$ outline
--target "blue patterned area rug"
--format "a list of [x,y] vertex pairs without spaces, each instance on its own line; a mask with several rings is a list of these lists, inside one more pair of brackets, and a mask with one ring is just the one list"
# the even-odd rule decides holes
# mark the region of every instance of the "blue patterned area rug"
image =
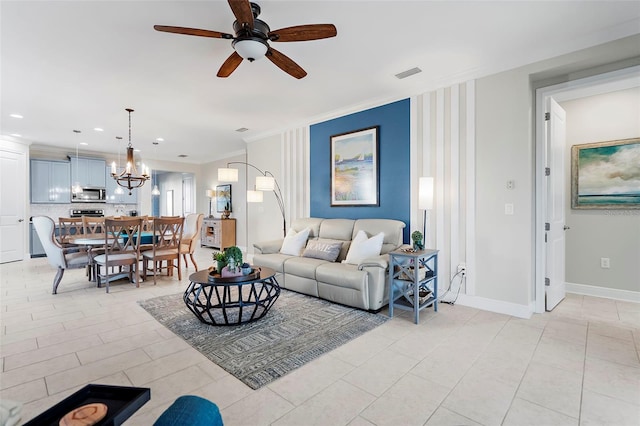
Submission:
[[282,289],[280,296],[271,309],[263,318],[251,323],[233,326],[213,326],[201,323],[185,305],[181,294],[163,296],[137,302],[158,321],[212,361],[253,389],[257,389],[386,322],[390,318],[386,316],[344,306]]

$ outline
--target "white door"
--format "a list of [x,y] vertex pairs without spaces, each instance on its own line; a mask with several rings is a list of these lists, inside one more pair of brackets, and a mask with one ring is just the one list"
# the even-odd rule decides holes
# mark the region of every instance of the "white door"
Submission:
[[27,221],[25,221],[25,210],[26,194],[22,188],[26,188],[26,154],[0,150],[0,263],[23,260],[25,252],[25,233]]
[[546,223],[548,227],[545,238],[546,242],[545,309],[550,312],[565,296],[565,164],[566,114],[553,98],[549,97],[547,104],[548,119],[546,123],[546,167],[550,170],[550,174],[546,177]]

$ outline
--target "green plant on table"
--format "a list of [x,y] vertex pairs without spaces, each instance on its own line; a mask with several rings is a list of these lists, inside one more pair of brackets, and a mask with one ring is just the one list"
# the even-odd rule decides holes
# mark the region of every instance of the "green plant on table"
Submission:
[[423,240],[423,236],[422,232],[418,231],[414,231],[411,235],[411,240],[412,238],[414,248],[420,250],[424,248]]
[[230,260],[233,259],[234,264],[237,268],[241,266],[243,262],[243,258],[242,251],[236,246],[232,246],[225,249],[225,253],[227,258],[227,263],[230,263]]
[[213,259],[216,263],[216,268],[219,273],[223,270],[222,269],[227,265],[228,258],[227,260],[227,254],[224,252],[214,252],[212,255]]

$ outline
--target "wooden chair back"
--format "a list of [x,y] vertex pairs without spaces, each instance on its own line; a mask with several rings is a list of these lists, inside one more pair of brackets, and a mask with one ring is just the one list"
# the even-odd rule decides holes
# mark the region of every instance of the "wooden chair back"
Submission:
[[154,219],[153,230],[155,240],[154,247],[154,252],[162,250],[167,250],[176,249],[176,255],[178,253],[177,249],[179,249],[182,237],[184,222],[184,218],[180,217],[163,217]]
[[59,229],[59,233],[58,237],[59,241],[62,246],[66,246],[70,244],[69,239],[75,236],[80,236],[84,232],[83,230],[84,226],[82,217],[76,218],[59,217],[58,221]]
[[101,234],[105,232],[105,222],[106,218],[102,217],[98,217],[82,216],[83,224],[83,230],[84,234]]
[[108,259],[109,254],[116,254],[122,252],[137,252],[139,256],[139,251],[141,238],[137,238],[141,230],[142,220],[138,217],[123,219],[105,219],[104,223],[105,235],[105,253]]

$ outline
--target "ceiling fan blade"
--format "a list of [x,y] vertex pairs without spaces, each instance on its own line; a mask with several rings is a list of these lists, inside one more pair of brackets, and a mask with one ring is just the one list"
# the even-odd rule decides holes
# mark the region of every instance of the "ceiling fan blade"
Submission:
[[332,24],[309,24],[289,27],[276,30],[269,33],[270,40],[278,42],[289,42],[315,40],[333,37],[337,35],[336,27]]
[[154,25],[154,29],[158,31],[188,35],[207,37],[214,38],[233,39],[233,36],[230,34],[209,30],[189,28],[183,27],[170,26],[158,25]]
[[254,20],[252,8],[249,0],[227,0],[233,13],[239,23],[246,23],[251,30],[254,26]]
[[237,52],[232,53],[222,65],[217,74],[217,76],[223,78],[227,77],[234,72],[237,67],[239,66],[243,59]]
[[269,47],[266,56],[268,59],[282,70],[295,78],[300,79],[307,75],[306,71],[302,68],[296,63],[288,57],[275,49]]

